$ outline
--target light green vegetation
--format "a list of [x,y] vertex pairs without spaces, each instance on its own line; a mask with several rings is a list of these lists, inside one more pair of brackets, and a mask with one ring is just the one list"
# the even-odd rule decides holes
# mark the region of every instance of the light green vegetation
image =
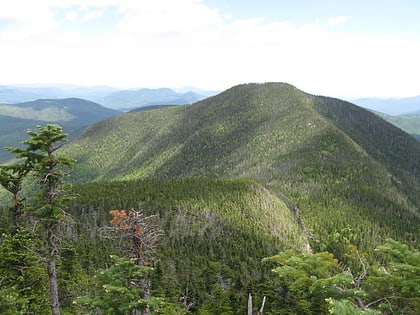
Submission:
[[0,110],[2,114],[8,116],[18,118],[39,120],[42,121],[68,121],[77,118],[71,114],[64,108],[51,107],[47,108],[40,109],[32,107],[19,107],[12,105],[0,105]]

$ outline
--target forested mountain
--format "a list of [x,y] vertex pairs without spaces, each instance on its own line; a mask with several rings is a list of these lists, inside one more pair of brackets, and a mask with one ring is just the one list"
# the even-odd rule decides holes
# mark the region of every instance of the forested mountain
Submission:
[[414,137],[416,139],[420,142],[420,110],[416,112],[411,113],[413,114],[398,115],[394,116],[376,112],[375,113],[387,121],[398,127]]
[[105,86],[92,86],[88,87],[84,86],[60,84],[46,84],[44,85],[22,85],[0,86],[0,103],[14,104],[19,103],[36,100],[37,99],[53,99],[76,98],[80,98],[93,101],[97,101],[109,94],[116,91],[117,89]]
[[[261,303],[261,296],[269,296],[264,314],[326,314],[325,297],[321,296],[320,304],[310,294],[300,292],[302,284],[312,283],[319,275],[306,277],[299,271],[294,276],[302,276],[301,282],[291,278],[281,280],[272,273],[273,265],[262,259],[281,252],[279,257],[281,266],[293,273],[289,263],[312,272],[311,263],[291,257],[290,261],[281,260],[288,253],[332,252],[339,259],[339,263],[323,253],[314,257],[312,263],[319,263],[322,256],[331,262],[334,270],[354,270],[362,274],[365,264],[377,265],[384,260],[375,249],[389,237],[408,245],[409,249],[417,248],[419,238],[420,213],[420,143],[378,116],[353,104],[328,97],[309,95],[286,83],[244,84],[190,105],[175,106],[121,114],[91,125],[76,139],[58,150],[59,155],[76,159],[76,166],[69,179],[74,184],[74,197],[68,209],[77,223],[67,229],[70,239],[58,271],[64,276],[62,286],[66,294],[62,299],[62,306],[77,314],[77,306],[73,301],[83,287],[83,273],[92,276],[95,269],[110,265],[109,254],[120,253],[115,239],[103,236],[110,223],[109,210],[140,210],[146,215],[154,215],[162,236],[151,261],[147,263],[156,267],[151,279],[153,296],[161,296],[184,309],[184,314],[245,314],[248,292],[256,296],[256,302]],[[367,282],[375,293],[368,295],[376,301],[375,282]],[[78,274],[78,287],[67,274]],[[173,308],[165,314],[182,314]],[[289,279],[292,283],[291,288],[284,284]],[[323,276],[328,272],[320,266]]]
[[348,229],[357,236],[356,244],[372,248],[386,236],[390,236],[411,242],[418,234],[420,195],[419,186],[420,144],[402,131],[373,114],[357,106],[335,99],[310,95],[286,84],[269,83],[241,85],[230,89],[223,93],[191,105],[120,115],[92,126],[79,138],[64,149],[63,153],[71,156],[79,162],[71,179],[77,182],[155,178],[207,177],[218,178],[252,178],[266,185],[300,208],[303,217],[312,231],[319,235],[327,235]]
[[67,98],[65,99],[43,99],[10,105],[8,104],[0,104],[0,110],[3,115],[19,118],[28,119],[34,119],[47,122],[54,122],[69,125],[88,125],[93,123],[113,116],[119,113],[118,111],[107,108],[99,104],[79,98]]
[[146,88],[123,90],[106,86],[83,86],[64,84],[43,84],[39,85],[20,85],[0,86],[0,103],[14,104],[41,99],[52,99],[79,98],[89,100],[106,106],[115,109],[131,109],[144,106],[153,105],[165,105],[170,104],[175,105],[192,103],[218,93],[217,91],[203,90],[192,86],[178,89],[160,88],[150,89]]
[[2,149],[6,146],[18,146],[26,136],[26,130],[35,128],[37,124],[56,123],[62,125],[70,135],[71,139],[81,133],[85,127],[91,124],[110,117],[119,114],[120,112],[102,106],[93,102],[76,98],[69,98],[65,99],[43,99],[15,104],[0,104],[0,161],[8,158],[9,155]]

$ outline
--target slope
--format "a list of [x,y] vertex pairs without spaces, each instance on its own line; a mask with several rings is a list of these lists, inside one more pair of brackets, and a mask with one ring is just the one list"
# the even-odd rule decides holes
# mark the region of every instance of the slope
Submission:
[[116,115],[121,112],[106,108],[96,103],[82,99],[76,98],[67,98],[65,99],[40,99],[33,101],[10,105],[6,104],[0,104],[0,109],[3,115],[19,118],[28,119],[34,119],[42,121],[51,122],[64,123],[68,125],[80,125],[78,126],[88,125],[93,123]]
[[157,274],[153,288],[176,301],[187,290],[193,297],[196,309],[208,299],[214,288],[218,287],[223,280],[224,288],[237,306],[245,307],[248,289],[257,285],[263,276],[271,271],[261,266],[261,258],[272,255],[285,248],[300,250],[307,247],[307,240],[284,202],[257,182],[249,180],[211,179],[198,178],[192,179],[127,181],[90,183],[74,186],[76,197],[69,210],[76,217],[77,224],[72,232],[72,244],[77,250],[82,266],[88,271],[108,262],[109,254],[116,248],[115,244],[109,243],[97,236],[101,234],[101,227],[109,223],[108,211],[112,209],[141,209],[147,214],[157,214],[159,226],[165,231],[157,253]]
[[303,216],[308,228],[319,240],[311,245],[315,248],[331,250],[339,255],[345,251],[349,242],[370,251],[386,237],[392,237],[415,245],[419,237],[419,186],[420,144],[411,137],[378,117],[349,103],[329,98],[309,95],[287,84],[269,83],[243,85],[232,88],[218,95],[191,105],[121,115],[92,126],[78,139],[64,149],[64,153],[75,158],[79,162],[72,179],[79,182],[113,180],[126,180],[149,177],[158,178],[204,177],[225,178],[239,177],[255,179],[264,184]]
[[57,123],[63,126],[65,132],[69,134],[71,140],[81,133],[87,125],[91,124],[103,119],[119,114],[120,112],[105,108],[97,103],[75,98],[68,99],[46,99],[11,105],[7,104],[0,104],[0,162],[10,158],[10,154],[2,149],[7,146],[15,147],[20,145],[23,139],[27,139],[26,130],[35,129],[38,124],[44,125],[48,123]]
[[420,185],[419,181],[420,177],[420,147],[416,141],[400,129],[381,119],[376,119],[376,115],[370,112],[367,112],[354,105],[331,98],[327,98],[317,97],[315,105],[319,112],[330,119],[339,128],[347,134],[373,158],[386,167],[392,176],[391,179],[397,185],[403,186],[403,191],[406,192],[415,205],[420,205]]
[[[9,160],[13,156],[8,152],[2,149],[5,147],[15,147],[20,146],[23,140],[28,138],[28,135],[26,133],[27,130],[35,130],[37,125],[44,125],[45,121],[30,119],[17,118],[10,116],[0,115],[0,162]],[[61,122],[64,127],[65,132],[69,134],[69,139],[72,140],[84,131],[85,126],[67,126]]]
[[[287,92],[295,90],[292,86],[280,85],[280,89],[274,90],[267,87],[267,93],[259,95],[246,85],[234,88],[212,98],[187,106],[176,107],[153,111],[126,114],[101,122],[90,128],[70,147],[80,163],[80,172],[76,172],[75,178],[88,180],[127,179],[147,176],[164,177],[201,176],[220,177],[245,176],[265,179],[273,173],[269,168],[273,168],[272,162],[279,154],[289,152],[297,142],[318,131],[307,124],[316,125],[319,118],[313,119],[314,111],[309,105],[309,96]],[[293,107],[304,102],[308,103],[297,110]],[[286,93],[290,93],[290,99],[281,100]],[[84,147],[90,147],[92,152],[85,152]],[[105,151],[98,154],[94,153],[101,148]],[[98,158],[100,163],[93,165]]]
[[[223,284],[224,289],[238,308],[238,313],[244,313],[249,288],[256,292],[260,283],[264,283],[271,269],[263,266],[261,262],[261,258],[273,255],[284,249],[302,250],[307,247],[307,240],[284,202],[257,182],[244,179],[184,179],[167,180],[147,179],[141,180],[83,184],[74,186],[74,193],[78,195],[72,202],[68,210],[78,222],[68,229],[72,241],[65,244],[77,253],[77,258],[84,270],[91,271],[109,264],[109,255],[116,253],[118,246],[117,241],[105,237],[104,227],[109,226],[111,209],[133,209],[140,210],[146,215],[154,214],[157,219],[153,222],[164,232],[155,253],[153,264],[156,270],[152,288],[177,304],[180,296],[187,295],[196,311],[204,301],[208,301],[214,289]],[[0,204],[0,230],[5,229],[7,212],[3,204]]]
[[380,117],[406,132],[412,135],[416,140],[420,141],[420,111],[411,114],[399,115],[393,116],[377,112],[374,113]]

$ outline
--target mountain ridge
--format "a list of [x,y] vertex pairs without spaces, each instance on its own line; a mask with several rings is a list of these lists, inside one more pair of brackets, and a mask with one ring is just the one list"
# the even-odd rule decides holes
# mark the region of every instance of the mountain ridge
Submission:
[[52,99],[79,98],[99,103],[113,109],[123,109],[127,111],[139,107],[151,105],[175,105],[191,103],[219,93],[216,91],[206,90],[193,87],[192,86],[178,89],[164,88],[149,88],[121,89],[105,86],[82,86],[66,84],[29,84],[27,85],[4,85],[0,86],[0,103],[14,104],[32,101],[39,99]]
[[32,119],[49,122],[60,122],[73,123],[77,121],[76,125],[87,125],[113,116],[119,113],[118,111],[110,109],[92,101],[78,98],[65,98],[63,99],[36,99],[38,100],[14,104],[0,104],[0,109],[3,115],[17,118]]
[[395,115],[390,115],[378,112],[373,112],[377,115],[399,128],[413,136],[416,140],[420,141],[420,110],[411,114]]
[[[145,216],[153,215],[153,224],[163,232],[150,264],[155,268],[150,279],[154,296],[158,295],[179,304],[181,297],[190,303],[192,314],[201,314],[208,304],[226,297],[226,304],[234,306],[235,314],[245,314],[249,292],[258,297],[269,296],[268,313],[293,313],[296,308],[280,278],[272,276],[273,265],[262,262],[262,258],[290,251],[294,253],[313,252],[317,255],[334,255],[334,268],[358,273],[366,265],[372,266],[383,261],[375,249],[389,237],[408,245],[405,249],[418,247],[420,216],[419,182],[420,144],[407,134],[376,115],[353,104],[329,97],[311,95],[285,83],[241,84],[217,95],[189,105],[155,107],[114,116],[91,125],[76,139],[59,148],[57,154],[76,159],[75,169],[68,178],[73,182],[72,194],[77,197],[70,200],[67,210],[76,221],[68,230],[72,243],[60,262],[65,266],[75,260],[88,272],[109,266],[109,256],[118,253],[114,238],[104,237],[104,228],[109,227],[111,209],[127,214],[134,210]],[[0,205],[0,211],[7,212],[5,203]]]
[[[120,114],[120,112],[115,110],[109,109],[99,104],[87,100],[76,98],[68,98],[64,99],[43,99],[15,104],[0,104],[0,128],[2,132],[0,138],[0,149],[10,145],[11,147],[20,146],[23,139],[27,137],[25,131],[29,129],[35,129],[36,126],[51,123],[59,124],[63,126],[70,139],[74,138],[82,132],[86,126],[101,120]],[[9,153],[1,149],[0,154],[0,160],[11,158]]]
[[[273,193],[284,196],[300,209],[300,213],[308,228],[315,236],[324,235],[324,241],[310,245],[328,250],[330,240],[325,236],[362,225],[370,226],[358,232],[369,240],[367,244],[362,237],[354,241],[364,248],[370,248],[388,236],[403,240],[419,239],[415,224],[419,223],[419,186],[420,144],[404,132],[366,110],[344,101],[307,94],[288,84],[268,83],[240,85],[214,96],[193,104],[125,114],[117,116],[89,127],[77,140],[63,148],[63,152],[79,161],[73,175],[75,182],[95,182],[149,178],[163,179],[192,177],[223,178],[251,178],[267,186]],[[324,217],[332,217],[331,222],[321,222]]]
[[159,105],[177,105],[190,104],[205,98],[209,96],[205,95],[201,95],[195,92],[190,91],[184,92],[176,92],[169,88],[159,88],[155,89],[144,88],[136,90],[124,90],[113,92],[99,101],[105,106],[116,109],[132,110],[132,109],[146,106]]

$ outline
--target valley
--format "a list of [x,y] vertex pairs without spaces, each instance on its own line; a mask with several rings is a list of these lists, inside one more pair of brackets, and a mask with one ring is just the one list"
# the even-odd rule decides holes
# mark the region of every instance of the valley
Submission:
[[[366,295],[373,300],[384,295],[371,281],[380,277],[380,265],[388,263],[391,256],[383,256],[378,249],[390,239],[406,246],[406,255],[413,252],[414,282],[418,280],[418,248],[420,216],[420,143],[408,134],[370,111],[338,99],[308,94],[287,83],[264,83],[239,85],[191,104],[167,106],[123,113],[81,100],[58,101],[60,110],[73,104],[72,110],[55,122],[63,126],[64,132],[75,135],[56,152],[58,156],[75,160],[75,166],[65,181],[73,186],[67,210],[75,221],[64,233],[68,236],[58,271],[63,280],[60,285],[64,295],[61,304],[71,315],[86,309],[72,302],[89,291],[89,281],[97,270],[105,270],[111,264],[110,255],[123,255],[115,239],[104,237],[104,229],[111,224],[110,210],[135,210],[154,217],[156,226],[162,233],[149,265],[155,269],[149,279],[153,296],[164,298],[169,305],[164,314],[245,314],[248,294],[252,293],[259,304],[263,296],[268,296],[264,314],[326,314],[328,306],[324,299],[299,295],[288,282],[288,278],[279,278],[272,270],[296,261],[328,252],[335,256],[333,272],[351,271],[362,274],[368,264],[373,278],[367,278]],[[36,125],[52,122],[41,115],[22,118],[20,112],[4,105],[0,128],[11,131],[7,140],[12,145],[25,138],[21,132],[25,122]],[[1,229],[4,234],[10,233],[10,215],[14,206],[10,194],[2,190]],[[410,295],[406,310],[397,297],[392,307],[404,309],[405,314],[415,314],[419,299]],[[25,183],[21,198],[29,204],[35,188],[30,181]],[[372,314],[389,314],[377,304],[372,304]],[[281,260],[292,252],[293,260]],[[35,106],[24,103],[16,107],[22,108]],[[314,280],[308,276],[302,283]],[[334,298],[346,300],[338,294]]]

